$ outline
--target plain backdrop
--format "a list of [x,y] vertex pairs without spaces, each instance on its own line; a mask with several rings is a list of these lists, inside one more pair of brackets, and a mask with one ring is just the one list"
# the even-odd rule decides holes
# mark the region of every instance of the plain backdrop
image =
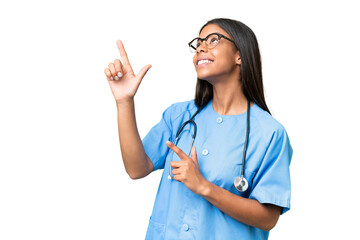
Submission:
[[359,57],[360,52],[359,11],[355,1],[122,1],[1,1],[0,9],[0,239],[144,239],[162,172],[159,170],[140,180],[131,180],[125,171],[121,156],[117,128],[117,114],[115,102],[104,74],[104,69],[119,56],[116,39],[123,41],[133,68],[136,73],[146,64],[152,64],[135,97],[137,124],[141,139],[160,119],[163,111],[173,103],[194,99],[196,75],[187,43],[197,35],[200,27],[214,17],[225,17],[242,21],[254,31],[258,39],[262,56],[266,101],[275,118],[286,128],[294,151],[291,167],[292,193],[291,210],[279,218],[278,224],[270,233],[270,239],[354,239],[358,235],[359,197],[359,121]]

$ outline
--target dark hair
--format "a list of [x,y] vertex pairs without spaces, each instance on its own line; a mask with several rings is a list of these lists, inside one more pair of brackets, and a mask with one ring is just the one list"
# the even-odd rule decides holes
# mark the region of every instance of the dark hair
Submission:
[[[216,24],[229,34],[229,35],[234,41],[240,53],[241,59],[241,66],[240,77],[239,79],[242,86],[242,90],[246,98],[255,103],[264,110],[271,114],[267,106],[265,101],[262,77],[261,58],[257,40],[253,31],[246,25],[239,21],[223,18],[217,18],[209,21],[200,29],[199,34],[208,24]],[[196,86],[195,101],[196,106],[201,110],[213,97],[213,86],[208,82],[198,78]]]

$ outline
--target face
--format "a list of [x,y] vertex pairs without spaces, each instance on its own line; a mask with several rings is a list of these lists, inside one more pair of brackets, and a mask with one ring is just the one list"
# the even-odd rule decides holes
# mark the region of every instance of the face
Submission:
[[[211,83],[227,78],[232,75],[239,74],[241,61],[239,51],[235,47],[233,43],[227,39],[221,38],[217,45],[211,49],[207,49],[204,40],[198,48],[193,58],[193,62],[196,70],[198,78],[206,80]],[[209,24],[202,30],[199,37],[204,38],[212,33],[219,33],[231,39],[229,35],[221,28],[215,24]]]

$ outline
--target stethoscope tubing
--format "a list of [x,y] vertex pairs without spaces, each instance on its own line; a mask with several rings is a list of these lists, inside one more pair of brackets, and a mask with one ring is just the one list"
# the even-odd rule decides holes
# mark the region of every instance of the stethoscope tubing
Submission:
[[248,99],[247,110],[247,117],[246,130],[245,143],[243,152],[242,165],[242,169],[241,176],[244,176],[244,172],[245,168],[244,169],[245,163],[245,161],[247,148],[249,136],[250,120],[250,112],[249,114],[250,108],[250,102]]
[[[241,192],[242,192],[246,191],[248,187],[248,183],[245,177],[244,176],[245,166],[246,152],[248,144],[249,137],[250,123],[250,102],[248,99],[247,104],[247,111],[246,130],[244,148],[243,152],[242,161],[242,165],[241,176],[235,178],[234,184],[236,189]],[[191,119],[183,123],[177,132],[174,145],[177,146],[178,141],[180,137],[180,135],[184,127],[188,124],[192,124],[194,127],[194,131],[192,137],[192,141],[190,149],[188,155],[189,156],[191,152],[191,148],[193,147],[194,141],[196,137],[197,131],[197,126],[194,120],[195,116],[199,113],[201,109],[199,108],[191,118]],[[168,178],[173,180],[173,176],[171,175],[172,169],[171,165],[169,168],[169,174]],[[170,158],[170,161],[172,161],[174,152],[172,151]]]

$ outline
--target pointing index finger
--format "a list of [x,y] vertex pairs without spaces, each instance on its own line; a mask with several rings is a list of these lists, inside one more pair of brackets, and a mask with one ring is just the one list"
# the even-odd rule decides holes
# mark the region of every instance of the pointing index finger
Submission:
[[169,141],[166,141],[167,146],[175,152],[181,159],[184,158],[186,159],[187,155],[178,147],[174,145],[174,144]]
[[117,40],[117,42],[116,40],[117,46],[119,50],[121,59],[123,63],[123,65],[130,67],[131,67],[130,63],[128,59],[127,54],[125,50],[124,46],[121,40]]

